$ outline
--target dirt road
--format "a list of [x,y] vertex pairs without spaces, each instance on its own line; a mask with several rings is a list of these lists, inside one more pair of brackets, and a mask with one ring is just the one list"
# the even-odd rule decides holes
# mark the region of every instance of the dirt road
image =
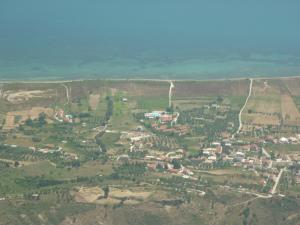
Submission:
[[271,194],[275,194],[276,192],[276,190],[278,185],[283,172],[285,169],[284,167],[283,169],[281,169],[277,177],[274,185],[272,189]]
[[251,97],[252,91],[253,81],[252,77],[250,80],[249,91],[248,95],[244,104],[239,113],[239,125],[238,129],[235,134],[233,134],[232,138],[234,138],[236,134],[239,134],[241,130],[243,125],[242,122],[242,114],[247,105],[248,102],[250,97]]
[[60,84],[65,88],[66,92],[67,101],[66,105],[69,104],[70,100],[69,95],[69,88],[64,84]]
[[172,89],[175,87],[172,81],[170,81],[169,96],[169,107],[173,106],[172,105]]

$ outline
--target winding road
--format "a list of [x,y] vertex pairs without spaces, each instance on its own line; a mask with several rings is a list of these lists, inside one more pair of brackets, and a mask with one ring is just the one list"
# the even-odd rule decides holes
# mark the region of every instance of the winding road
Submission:
[[68,87],[64,84],[62,83],[61,85],[65,88],[66,92],[67,102],[65,105],[69,104],[70,100],[69,95],[69,91]]
[[238,129],[235,133],[235,134],[233,134],[232,138],[234,138],[237,133],[238,135],[239,134],[241,130],[243,125],[242,122],[242,114],[244,110],[245,109],[249,99],[250,98],[252,93],[253,79],[251,78],[250,80],[249,91],[248,95],[244,104],[239,113],[239,125]]

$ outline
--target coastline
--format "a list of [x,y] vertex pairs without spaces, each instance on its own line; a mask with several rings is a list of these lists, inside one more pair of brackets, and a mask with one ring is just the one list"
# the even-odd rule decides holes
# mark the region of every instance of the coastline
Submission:
[[22,83],[35,83],[37,84],[42,83],[40,84],[47,83],[67,83],[74,82],[95,81],[141,81],[162,82],[167,82],[171,81],[180,82],[195,82],[224,81],[232,81],[249,79],[260,80],[284,79],[291,79],[300,78],[300,75],[297,75],[293,76],[278,76],[273,77],[269,76],[256,76],[258,77],[249,76],[233,78],[226,78],[204,79],[170,79],[148,78],[150,79],[142,78],[103,78],[95,79],[97,78],[92,79],[86,78],[88,79],[58,79],[40,80],[36,79],[20,80],[19,79],[13,80],[7,80],[9,79],[1,80],[0,78],[0,84]]

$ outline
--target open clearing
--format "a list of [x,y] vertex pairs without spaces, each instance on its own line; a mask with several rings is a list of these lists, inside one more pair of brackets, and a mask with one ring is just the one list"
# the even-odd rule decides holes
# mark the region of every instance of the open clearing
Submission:
[[109,196],[113,198],[127,198],[143,200],[147,199],[151,194],[151,192],[139,191],[124,190],[115,188],[113,188],[110,192]]
[[208,104],[215,98],[211,97],[200,97],[202,98],[188,99],[181,99],[173,100],[172,102],[175,108],[180,108],[182,110],[188,110],[196,108],[201,108],[203,105]]
[[3,93],[3,98],[4,98],[8,101],[13,104],[17,104],[22,102],[27,101],[34,98],[51,98],[52,95],[54,95],[54,91],[53,89],[50,89],[46,90],[35,90],[27,91],[23,90],[15,91],[7,91]]
[[83,203],[93,203],[103,205],[113,205],[118,204],[123,200],[127,204],[137,204],[149,198],[152,192],[126,190],[128,189],[126,189],[110,188],[109,195],[105,199],[104,192],[100,187],[80,187],[74,192],[73,193],[75,200],[75,201]]

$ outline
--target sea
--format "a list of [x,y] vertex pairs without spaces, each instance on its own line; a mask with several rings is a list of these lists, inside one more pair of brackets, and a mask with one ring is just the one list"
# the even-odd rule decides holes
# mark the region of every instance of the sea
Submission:
[[300,31],[299,27],[300,15],[300,1],[260,0],[243,1],[231,0],[190,0],[186,1],[178,0],[56,0],[0,0],[0,80],[29,80],[86,79],[192,79],[200,80],[207,79],[226,79],[248,77],[267,77],[300,76]]

